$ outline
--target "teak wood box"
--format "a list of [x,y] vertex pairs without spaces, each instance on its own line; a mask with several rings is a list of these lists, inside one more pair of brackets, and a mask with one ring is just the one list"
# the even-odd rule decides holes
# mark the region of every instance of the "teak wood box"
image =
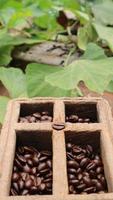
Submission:
[[[0,176],[1,174],[0,183],[0,200],[9,200],[7,199],[16,200],[113,200],[113,138],[112,121],[112,117],[110,108],[108,104],[104,99],[100,98],[59,98],[61,99],[53,98],[36,98],[34,99],[19,99],[11,101],[7,109],[7,112],[1,134],[0,143]],[[37,142],[41,137],[41,142],[44,148],[50,146],[50,137],[52,140],[53,162],[53,189],[52,187],[53,195],[43,195],[21,196],[9,196],[13,163],[15,154],[16,142],[16,133],[22,133],[21,143],[26,133],[29,135],[27,137],[30,143],[31,134],[35,132],[37,135]],[[81,136],[79,139],[79,132],[83,137],[84,142],[90,141],[96,149],[96,142],[99,144],[97,133],[100,135],[100,144],[101,154],[104,166],[105,176],[107,180],[108,189],[108,193],[101,194],[97,194],[79,195],[69,194],[68,190],[67,169],[66,158],[65,137],[67,141],[71,139],[77,143],[82,143]],[[65,122],[65,113],[71,111],[75,108],[81,109],[81,106],[86,108],[86,113],[88,109],[90,109],[92,117],[95,118],[96,123],[77,123],[73,124],[67,122],[64,129],[59,131],[53,129],[52,124],[59,122]],[[45,106],[48,110],[49,108],[53,114],[53,122],[49,123],[18,123],[19,116],[21,112],[26,112],[35,111],[35,109],[41,107]]]

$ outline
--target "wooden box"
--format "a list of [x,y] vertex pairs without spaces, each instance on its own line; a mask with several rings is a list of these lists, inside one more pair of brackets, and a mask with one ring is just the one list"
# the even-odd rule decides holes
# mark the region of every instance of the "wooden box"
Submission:
[[[8,107],[6,116],[2,130],[1,134],[0,143],[0,176],[1,174],[0,183],[0,200],[9,200],[7,199],[16,200],[98,200],[113,200],[113,138],[112,121],[112,117],[109,105],[104,99],[100,98],[38,98],[33,99],[18,99],[10,102]],[[52,195],[39,195],[17,196],[10,196],[10,189],[13,163],[15,155],[16,143],[19,137],[20,143],[32,142],[34,137],[35,143],[38,142],[38,144],[48,148],[52,148],[53,156],[53,178]],[[66,141],[71,140],[77,144],[83,143],[89,141],[89,143],[93,144],[94,148],[100,148],[102,160],[104,165],[105,176],[107,181],[108,193],[98,194],[69,194],[67,175],[66,147],[65,142]],[[24,123],[19,123],[19,116],[28,113],[35,112],[40,109],[43,109],[43,107],[50,111],[54,121],[50,122]],[[92,119],[91,123],[73,123],[65,122],[65,116],[70,112],[74,110],[78,113],[82,113],[81,108],[84,110],[83,115],[87,117],[87,112],[89,112]],[[53,125],[58,123],[64,123],[64,128],[61,130],[55,130]]]

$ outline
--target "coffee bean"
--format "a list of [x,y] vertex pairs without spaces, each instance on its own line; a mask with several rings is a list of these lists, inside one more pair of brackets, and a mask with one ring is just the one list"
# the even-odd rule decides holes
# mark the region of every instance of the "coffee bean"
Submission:
[[75,186],[79,185],[80,181],[79,183],[79,180],[75,179],[71,179],[70,181],[69,179],[69,183],[72,185],[76,185]]
[[21,193],[22,197],[24,195],[28,195],[29,193],[30,192],[26,189],[24,189]]
[[47,165],[44,161],[43,163],[40,163],[37,168],[37,169],[39,172],[47,167]]
[[21,191],[24,187],[24,181],[23,180],[19,180],[18,183],[19,188]]
[[82,191],[86,188],[86,184],[82,183],[84,184],[78,184],[80,185],[76,186],[77,190]]
[[54,123],[52,126],[52,128],[58,131],[59,131],[65,128],[65,123],[57,122],[58,123]]
[[46,187],[46,184],[45,183],[41,183],[38,188],[40,191],[44,191]]
[[83,179],[83,181],[88,187],[92,185],[92,181],[88,176],[84,176]]
[[103,186],[102,186],[101,182],[97,181],[96,186],[97,191],[102,191],[103,190]]
[[83,191],[89,194],[90,193],[94,193],[96,190],[96,188],[92,186],[92,187],[85,188]]
[[91,162],[87,165],[86,170],[88,170],[89,171],[94,169],[96,166],[97,165],[93,162]]
[[68,167],[71,167],[76,169],[80,166],[79,165],[76,161],[72,160],[68,161],[67,162]]
[[13,173],[12,177],[12,181],[17,182],[20,177],[18,173]]
[[35,193],[36,195],[38,190],[36,186],[32,186],[30,189],[30,194],[34,195]]
[[19,193],[19,187],[17,182],[13,182],[12,187],[13,185],[14,190],[18,193]]
[[31,179],[29,179],[25,181],[25,187],[26,189],[30,189],[33,185],[33,180]]
[[89,159],[87,158],[83,158],[80,163],[80,166],[83,167],[87,166],[88,162],[89,164]]
[[76,174],[76,169],[72,168],[68,168],[68,173],[75,174]]
[[72,180],[76,178],[77,177],[73,174],[69,174],[68,176],[69,180]]
[[72,148],[72,144],[71,143],[67,143],[66,146],[67,151],[70,151]]
[[11,187],[10,194],[10,195],[15,196],[19,195],[18,194],[17,191],[12,188]]
[[30,169],[29,165],[26,164],[23,168],[23,171],[26,173],[30,173],[31,171],[31,167]]
[[103,173],[103,167],[97,167],[96,172],[98,174]]
[[52,168],[52,164],[51,160],[47,160],[46,162],[47,166],[51,169]]

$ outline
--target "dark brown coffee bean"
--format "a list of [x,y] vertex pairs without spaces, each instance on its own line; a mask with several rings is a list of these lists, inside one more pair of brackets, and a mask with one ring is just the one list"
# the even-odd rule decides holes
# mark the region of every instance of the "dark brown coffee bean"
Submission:
[[69,181],[70,180],[72,180],[76,178],[74,174],[68,174]]
[[52,177],[52,171],[49,172],[49,173],[45,175],[45,178],[49,178]]
[[26,160],[22,155],[16,154],[16,156],[19,162],[23,163],[24,165],[26,162]]
[[75,186],[71,185],[69,187],[69,193],[73,193],[74,191],[74,187]]
[[85,121],[81,118],[79,118],[78,121],[79,123],[83,123]]
[[102,191],[103,189],[103,188],[102,184],[98,181],[97,180],[96,187],[97,191]]
[[76,171],[76,174],[82,173],[82,169],[80,168],[79,167]]
[[26,164],[23,168],[23,171],[26,173],[30,173],[31,171],[31,167],[30,169],[29,165]]
[[10,195],[15,196],[19,195],[18,194],[17,191],[12,188],[11,187]]
[[44,175],[48,173],[50,169],[48,168],[46,168],[40,171],[41,176],[43,174]]
[[49,178],[48,178],[42,181],[45,183],[51,182],[52,181],[51,177]]
[[97,167],[96,172],[98,174],[103,173],[103,167]]
[[89,161],[89,159],[87,158],[83,158],[80,163],[81,168],[82,167],[86,167],[88,165]]
[[12,185],[14,189],[17,193],[19,193],[19,187],[17,183],[15,182],[14,181]]
[[52,128],[58,131],[59,131],[65,128],[65,123],[59,122],[55,123],[52,125]]
[[47,166],[51,169],[52,168],[52,164],[51,160],[47,160],[46,162]]
[[84,191],[85,193],[86,191],[89,195],[89,193],[94,193],[96,190],[96,188],[92,186],[92,187],[85,188]]
[[18,183],[19,188],[21,191],[24,187],[24,181],[23,180],[19,180]]
[[17,182],[18,181],[20,177],[18,173],[13,173],[12,177],[12,181]]
[[70,160],[74,160],[75,159],[73,155],[71,154],[73,153],[67,152],[67,159]]
[[30,116],[29,118],[28,116],[28,122],[31,123],[35,123],[36,122],[36,118],[34,116]]
[[41,154],[45,156],[51,157],[52,155],[53,154],[49,151],[41,151]]
[[77,190],[82,191],[86,188],[86,184],[82,183],[84,184],[78,184],[80,185],[76,186]]
[[78,121],[78,116],[76,115],[71,115],[68,117],[68,121],[74,123]]
[[82,153],[82,149],[78,146],[74,146],[72,149],[74,154],[77,154],[75,155]]
[[92,185],[92,181],[88,176],[84,176],[83,179],[83,181],[88,187]]
[[38,113],[33,113],[33,115],[36,119],[40,120],[41,116],[41,114],[37,112]]
[[72,148],[72,144],[68,142],[66,145],[67,152],[68,150],[69,152]]
[[27,159],[27,164],[31,167],[33,167],[33,161],[31,159]]
[[45,115],[41,117],[41,121],[45,121],[43,122],[48,121],[49,121],[49,117],[46,115]]
[[69,179],[69,184],[76,186],[79,185],[79,180],[75,179],[71,179],[70,181]]
[[46,187],[48,188],[52,188],[52,183],[48,182],[47,184],[46,182]]
[[40,171],[45,169],[47,166],[48,165],[44,162],[42,163],[40,163],[37,168],[38,171],[40,172]]
[[76,169],[72,168],[68,168],[68,173],[72,174],[76,174]]
[[37,169],[38,168],[34,167],[32,168],[30,173],[33,175],[35,175],[37,173]]
[[41,185],[42,180],[40,179],[42,178],[38,177],[36,179],[36,186],[39,187],[37,186]]
[[25,181],[25,187],[26,189],[30,189],[33,185],[33,180],[31,179],[29,179]]
[[87,118],[83,120],[85,121],[83,122],[89,123],[91,121],[89,120],[91,119]]
[[41,183],[38,188],[40,191],[44,191],[46,187],[46,184],[45,183]]
[[80,172],[77,177],[79,181],[83,178],[83,176]]
[[47,160],[49,158],[46,156],[42,156],[39,158],[39,162],[43,162]]
[[91,162],[87,165],[86,170],[89,171],[95,169],[96,165],[94,162]]
[[18,168],[18,169],[22,170],[23,169],[23,165],[16,159],[15,160],[15,164]]
[[93,161],[96,165],[97,166],[102,166],[102,164],[101,160],[97,159],[93,160]]
[[71,161],[67,161],[68,168],[69,167],[71,167],[76,169],[79,168],[79,164],[75,161],[73,160],[69,160]]
[[39,164],[39,156],[38,158],[37,154],[35,154],[32,159],[32,161],[35,167],[36,166]]
[[30,194],[33,194],[31,195],[36,194],[37,194],[38,190],[36,186],[32,186],[30,189]]
[[81,160],[85,158],[85,155],[82,153],[76,156],[74,156],[75,160],[79,162],[81,162]]
[[26,189],[24,189],[21,193],[22,196],[30,194],[28,193],[30,192]]
[[95,171],[94,170],[90,170],[89,173],[91,178],[96,178],[97,175]]

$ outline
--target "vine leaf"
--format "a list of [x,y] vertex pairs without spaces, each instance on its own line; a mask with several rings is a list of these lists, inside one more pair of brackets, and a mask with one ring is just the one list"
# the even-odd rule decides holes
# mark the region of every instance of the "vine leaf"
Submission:
[[60,89],[59,87],[50,85],[49,83],[45,82],[45,78],[46,76],[51,74],[51,75],[55,72],[62,72],[63,68],[59,66],[60,67],[57,67],[41,64],[36,63],[38,64],[32,63],[34,64],[30,64],[27,66],[26,73],[27,89],[29,97],[42,96],[51,96],[55,97],[72,96],[76,96],[80,95],[77,93],[80,93],[79,90],[70,90]]
[[113,75],[113,58],[105,58],[107,59],[93,60],[81,60],[75,61],[68,66],[63,69],[62,71],[54,73],[51,75],[46,76],[45,80],[50,84],[53,86],[54,86],[67,90],[71,90],[77,87],[77,86],[80,81],[84,81],[86,85],[90,90],[95,91],[101,93],[105,90],[107,86],[112,79]]
[[93,23],[93,25],[100,39],[105,40],[107,43],[109,47],[112,51],[113,53],[113,28],[111,27],[106,27],[102,25],[97,23]]
[[20,69],[11,68],[7,68],[1,67],[0,70],[0,80],[8,91],[11,98],[23,97],[27,96],[26,83],[25,75],[23,73]]

